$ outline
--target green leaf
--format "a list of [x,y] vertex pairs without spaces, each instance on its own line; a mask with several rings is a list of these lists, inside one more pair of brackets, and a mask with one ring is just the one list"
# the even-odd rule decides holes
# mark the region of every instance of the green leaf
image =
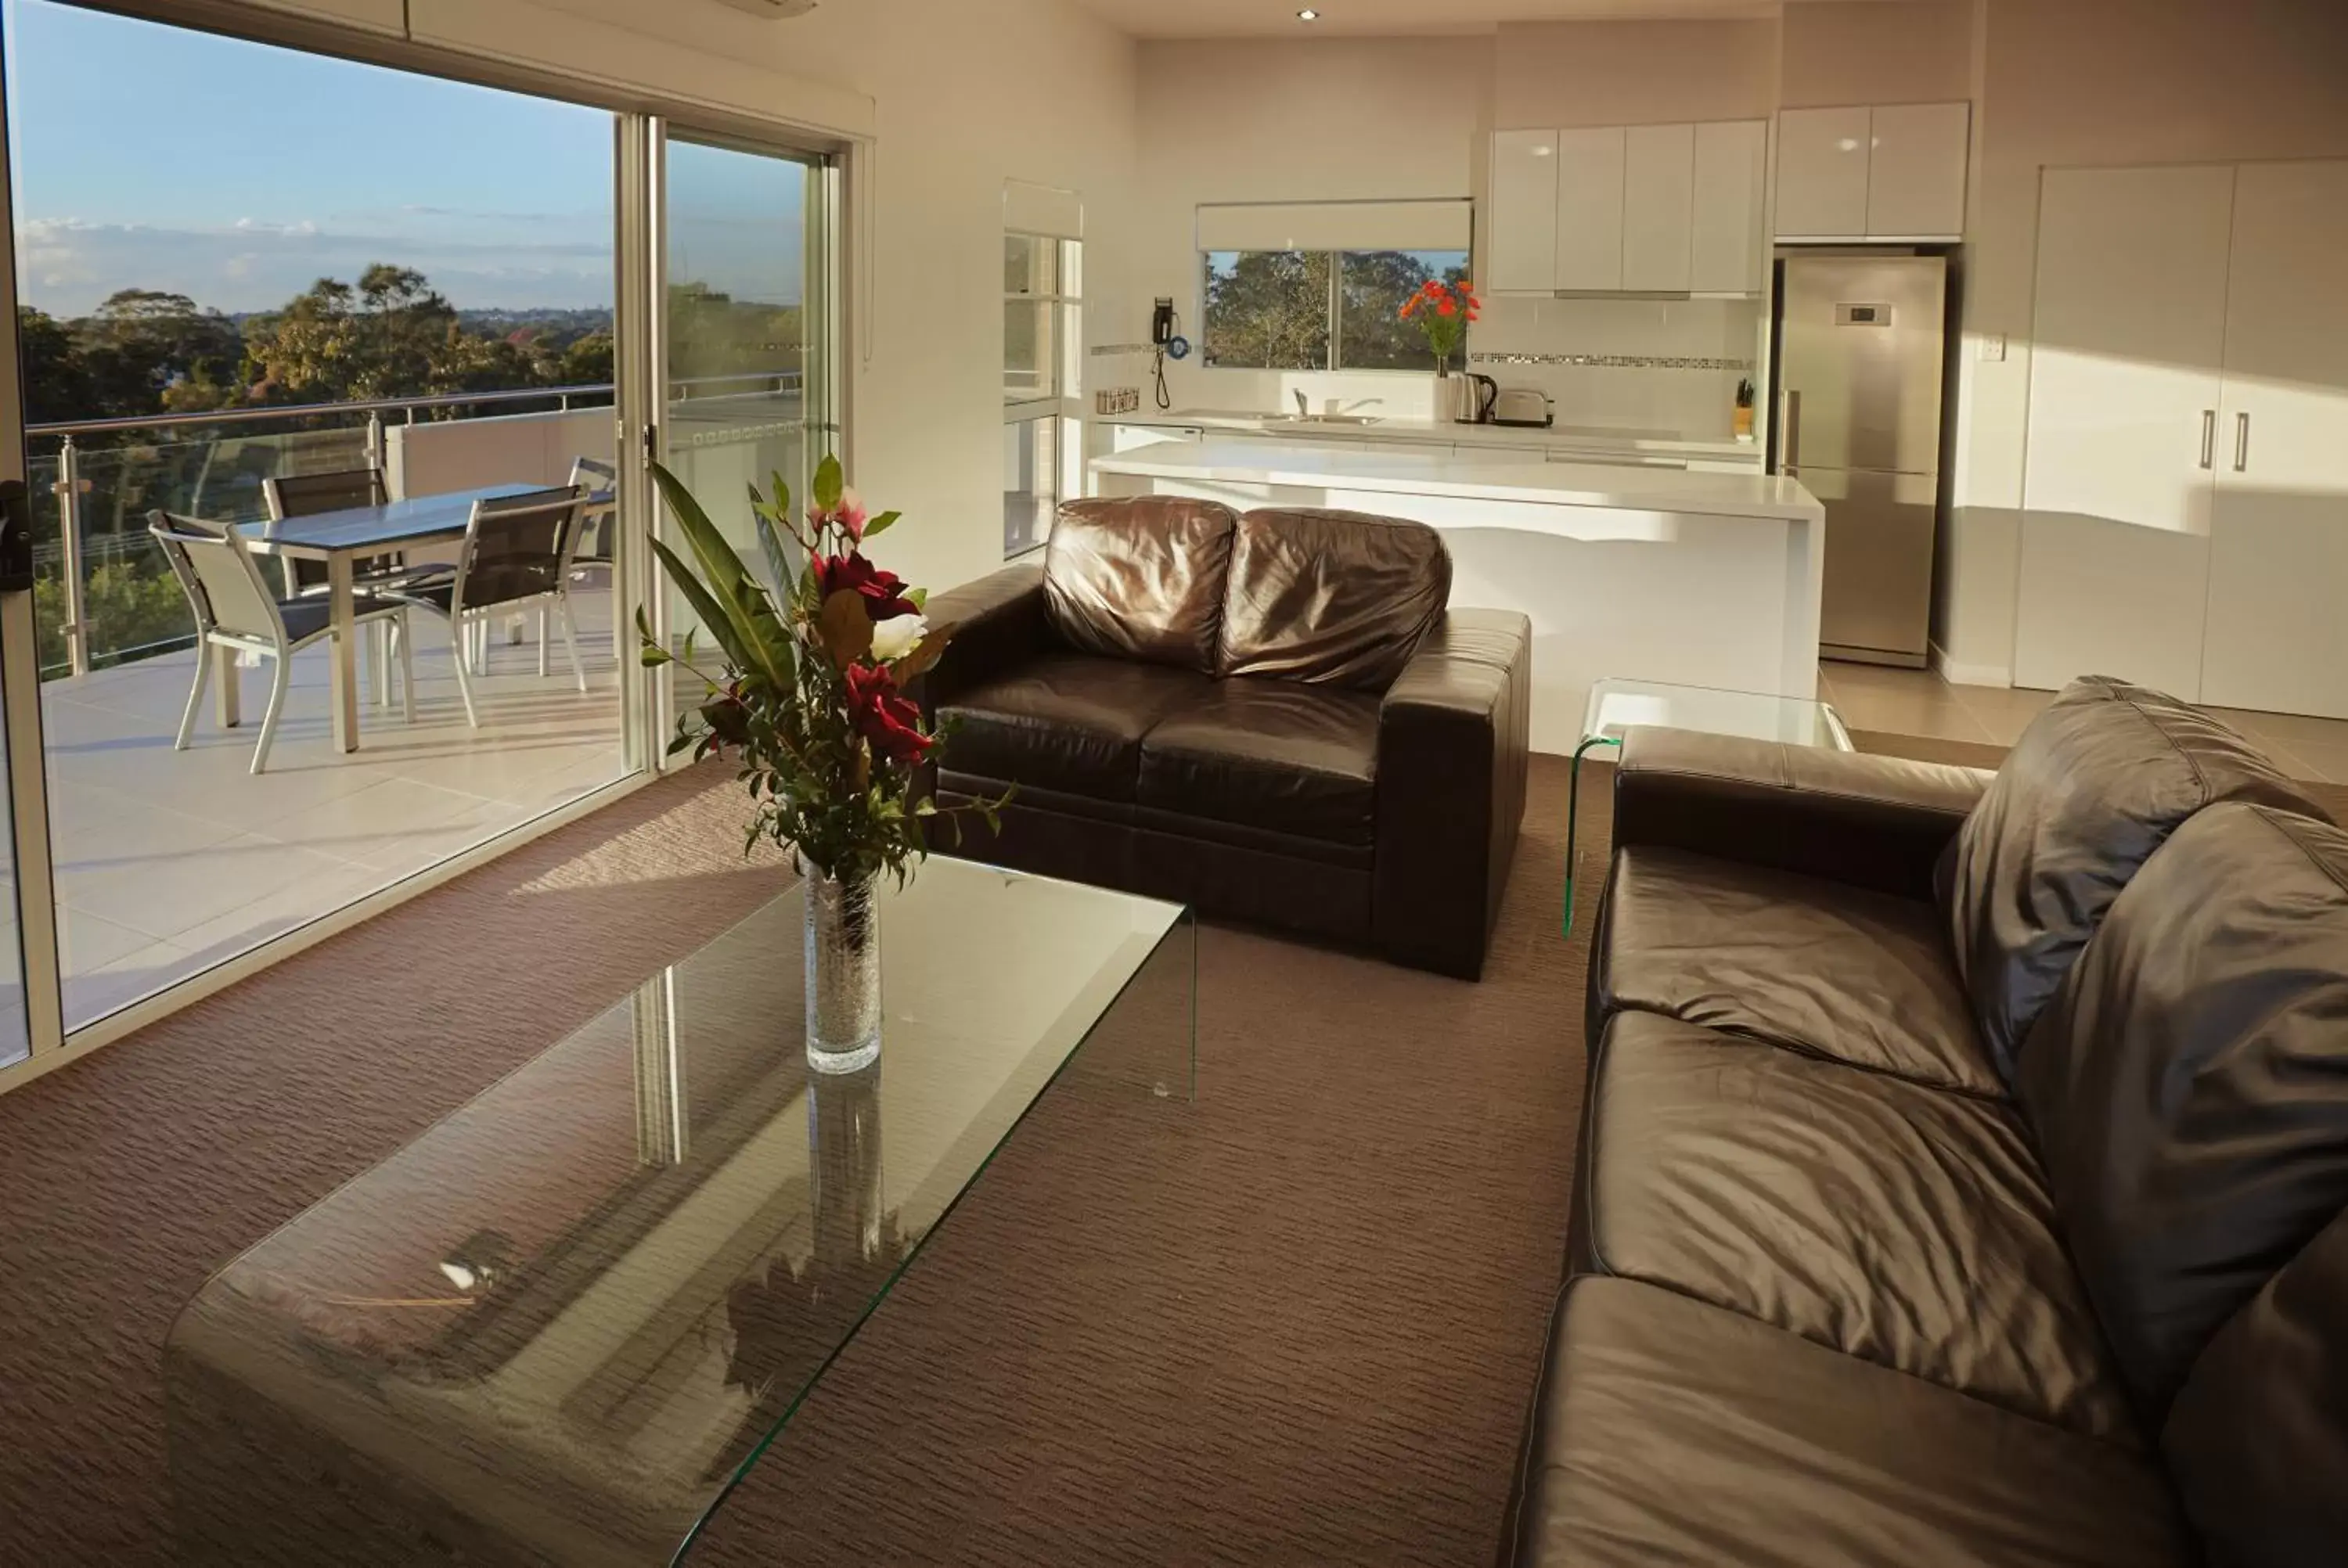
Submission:
[[[750,575],[738,556],[683,484],[662,465],[653,464],[654,477],[700,565],[703,596],[717,611],[714,614],[695,605],[714,635],[719,635],[721,620],[733,632],[726,650],[740,670],[768,681],[778,692],[788,686],[791,663],[788,634],[767,595]],[[653,542],[663,561],[681,582],[694,575],[657,538]]]
[[655,538],[649,542],[683,596],[716,641],[729,661],[740,670],[763,673],[764,661],[753,656],[732,616],[671,547]]
[[788,594],[799,575],[791,569],[792,552],[797,546],[787,546],[773,520],[762,512],[756,520],[761,546],[778,593]]
[[911,590],[903,596],[913,604],[917,611],[925,612],[930,595],[926,588],[918,588]]
[[836,456],[827,455],[820,462],[812,478],[811,492],[817,507],[823,511],[830,511],[839,507],[845,487],[843,471]]
[[778,522],[786,521],[788,516],[791,493],[789,487],[779,470],[770,470],[770,487],[772,497],[772,514]]
[[896,509],[881,513],[869,521],[864,531],[863,538],[868,540],[881,533],[900,520],[901,513]]
[[674,756],[697,743],[700,738],[691,734],[680,734],[667,744],[665,755]]
[[641,647],[639,656],[642,666],[645,668],[659,668],[674,662],[672,656],[655,644],[647,643]]

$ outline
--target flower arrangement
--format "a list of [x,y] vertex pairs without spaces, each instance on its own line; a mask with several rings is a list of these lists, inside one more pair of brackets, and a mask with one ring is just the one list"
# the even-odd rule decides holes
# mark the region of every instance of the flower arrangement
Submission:
[[1437,374],[1447,375],[1452,356],[1461,349],[1468,325],[1480,318],[1480,300],[1467,279],[1450,282],[1431,279],[1402,303],[1399,313],[1403,320],[1416,320],[1437,362]]
[[653,471],[692,559],[656,538],[652,547],[723,655],[723,671],[713,673],[697,666],[695,635],[675,653],[656,640],[641,609],[637,620],[642,661],[650,668],[678,663],[703,680],[705,701],[680,721],[669,754],[690,749],[696,759],[733,751],[756,809],[746,831],[746,849],[764,837],[794,849],[817,873],[840,883],[863,886],[887,871],[901,884],[926,852],[926,825],[969,810],[998,827],[999,800],[945,809],[916,792],[920,771],[942,737],[926,728],[906,686],[943,655],[954,628],[930,626],[922,613],[927,595],[870,562],[861,548],[900,519],[896,511],[871,516],[845,481],[838,459],[827,456],[815,472],[804,520],[792,519],[788,487],[775,474],[770,497],[750,490],[760,544],[779,595],[753,575],[685,486],[658,464]]

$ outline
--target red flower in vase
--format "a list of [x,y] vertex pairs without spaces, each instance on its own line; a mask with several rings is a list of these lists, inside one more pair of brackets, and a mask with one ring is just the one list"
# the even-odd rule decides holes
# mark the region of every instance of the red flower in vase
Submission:
[[906,583],[894,574],[877,568],[857,551],[846,556],[818,557],[816,569],[821,597],[827,600],[839,591],[854,591],[863,598],[868,614],[875,622],[920,612],[918,607],[905,596]]
[[920,710],[900,693],[894,678],[885,666],[857,664],[845,670],[849,713],[854,728],[880,755],[899,764],[914,765],[924,760],[935,742],[919,732]]

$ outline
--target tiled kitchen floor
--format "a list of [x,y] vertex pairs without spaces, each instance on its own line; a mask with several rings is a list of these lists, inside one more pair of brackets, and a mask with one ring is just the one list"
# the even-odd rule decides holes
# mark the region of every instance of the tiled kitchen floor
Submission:
[[[488,677],[475,679],[482,727],[466,723],[443,621],[417,618],[417,723],[404,723],[400,707],[362,703],[360,750],[340,754],[328,743],[327,654],[323,645],[296,654],[285,715],[264,774],[247,773],[270,678],[266,668],[242,671],[243,724],[221,730],[209,692],[189,752],[174,752],[171,743],[192,676],[192,652],[165,656],[43,686],[67,1024],[75,1028],[352,902],[619,778],[623,771],[617,677],[604,593],[579,593],[587,693],[577,691],[558,641],[548,675],[537,674],[537,646],[495,641]],[[0,976],[0,1013],[15,1004],[15,975]],[[22,1026],[0,1016],[0,1056]],[[1,952],[14,948],[14,928],[0,927]]]
[[[1949,684],[1932,672],[1841,662],[1821,664],[1822,693],[1852,729],[2010,747],[2031,720],[2054,699],[2054,692]],[[2291,776],[2312,782],[2348,784],[2348,722],[2214,708],[2206,710],[2248,737]]]

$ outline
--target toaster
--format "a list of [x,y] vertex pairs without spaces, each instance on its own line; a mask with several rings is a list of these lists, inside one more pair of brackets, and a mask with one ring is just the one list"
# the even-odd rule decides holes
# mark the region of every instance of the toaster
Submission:
[[1506,426],[1547,428],[1554,425],[1553,402],[1547,394],[1534,389],[1505,389],[1499,392],[1493,406],[1491,423]]

